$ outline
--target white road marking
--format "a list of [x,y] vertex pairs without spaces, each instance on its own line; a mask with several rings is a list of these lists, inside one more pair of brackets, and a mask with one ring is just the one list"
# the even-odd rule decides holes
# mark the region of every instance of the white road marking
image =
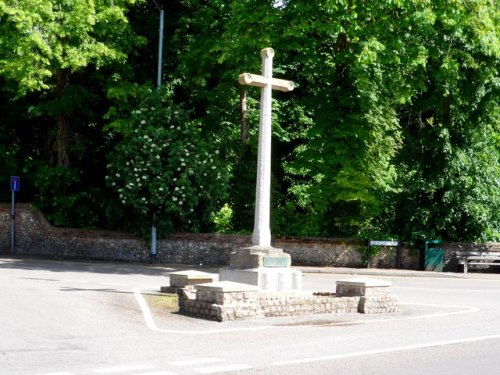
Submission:
[[144,319],[147,327],[152,330],[157,331],[161,331],[156,325],[152,316],[151,311],[147,303],[143,297],[141,293],[143,289],[141,288],[134,288],[133,291],[135,297],[143,314]]
[[482,289],[471,289],[443,288],[434,288],[412,287],[393,287],[395,286],[391,287],[394,289],[415,290],[431,291],[444,292],[458,292],[463,293],[461,292],[482,293],[500,293],[500,290]]
[[197,372],[198,372],[202,374],[211,374],[223,372],[234,371],[245,370],[250,369],[253,367],[243,364],[232,364],[234,365],[229,365],[212,367],[202,368],[197,368],[193,370]]
[[[181,330],[163,329],[158,327],[155,322],[150,309],[147,303],[141,293],[146,290],[159,290],[159,287],[154,286],[148,287],[134,288],[133,291],[135,298],[141,309],[147,327],[154,331],[173,334],[196,335],[222,333],[264,330],[279,329],[290,329],[290,326],[262,326],[219,329],[195,330]],[[476,307],[466,306],[444,305],[433,304],[415,303],[400,302],[400,306],[404,304],[419,306],[427,306],[441,308],[450,308],[461,309],[458,311],[433,313],[408,317],[400,317],[381,319],[377,319],[355,320],[354,322],[359,324],[393,322],[397,321],[412,320],[441,317],[454,315],[474,313],[481,310]],[[354,323],[352,321],[328,324],[328,325],[335,326],[348,325]],[[302,325],[293,327],[299,329],[314,326],[314,324]]]
[[168,362],[169,365],[182,367],[187,366],[198,365],[203,364],[214,363],[223,362],[226,360],[221,358],[217,358],[213,357],[215,358],[202,358],[186,360],[182,360],[170,362]]
[[357,357],[364,356],[398,352],[420,349],[451,345],[468,343],[489,340],[500,339],[500,335],[492,335],[490,336],[485,336],[444,341],[421,344],[396,347],[383,349],[363,351],[327,356],[315,357],[275,362],[272,364],[275,366],[285,366],[289,365],[302,364],[325,361]]
[[65,372],[52,372],[52,373],[36,374],[39,375],[74,375],[73,373]]
[[153,371],[155,372],[151,372],[136,374],[139,375],[179,375],[175,373],[174,372],[164,371]]
[[123,372],[131,371],[144,370],[154,369],[154,366],[148,365],[130,365],[126,366],[121,366],[105,368],[95,369],[94,368],[93,372],[101,374],[107,374]]

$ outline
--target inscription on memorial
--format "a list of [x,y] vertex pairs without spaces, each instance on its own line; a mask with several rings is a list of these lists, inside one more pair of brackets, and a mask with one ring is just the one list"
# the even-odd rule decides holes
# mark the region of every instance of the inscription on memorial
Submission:
[[288,259],[285,257],[263,257],[263,266],[266,267],[287,267],[288,265]]

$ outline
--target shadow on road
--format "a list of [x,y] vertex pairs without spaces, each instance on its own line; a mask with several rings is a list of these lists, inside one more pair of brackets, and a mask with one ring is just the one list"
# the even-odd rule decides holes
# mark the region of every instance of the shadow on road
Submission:
[[9,257],[0,256],[0,269],[13,269],[42,270],[52,272],[74,272],[106,274],[133,275],[158,276],[164,276],[171,272],[192,269],[202,269],[206,272],[217,272],[216,268],[204,268],[192,265],[156,265],[139,264],[116,262],[88,261],[48,260],[49,259],[30,258],[7,256]]

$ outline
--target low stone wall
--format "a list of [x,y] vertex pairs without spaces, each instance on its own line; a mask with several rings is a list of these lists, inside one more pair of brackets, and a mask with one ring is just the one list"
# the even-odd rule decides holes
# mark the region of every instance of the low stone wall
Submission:
[[[105,260],[145,261],[149,253],[146,244],[138,237],[127,233],[111,231],[85,230],[77,229],[57,228],[50,225],[39,210],[28,204],[19,204],[16,210],[16,254],[23,255],[33,255],[54,258],[88,259]],[[6,254],[10,252],[10,227],[11,223],[10,208],[6,205],[0,205],[0,252]]]
[[[51,226],[37,209],[29,204],[18,204],[16,211],[16,253],[20,255],[31,255],[55,258],[86,259],[113,261],[149,262],[149,245],[137,236],[121,232],[59,228]],[[173,234],[168,239],[157,241],[157,262],[162,263],[223,266],[229,264],[230,254],[239,248],[251,245],[251,236],[209,234]],[[291,255],[293,266],[348,267],[363,268],[362,253],[366,246],[365,242],[353,240],[325,238],[282,237],[273,239],[273,245]],[[457,264],[455,255],[456,251],[500,251],[500,243],[480,244],[468,244],[448,243],[442,245],[445,252],[445,270],[455,271]],[[10,204],[0,203],[0,254],[10,254]],[[396,268],[396,249],[389,247],[379,249],[379,253],[370,260],[373,268]],[[416,270],[420,268],[420,252],[402,246],[399,268]]]
[[338,284],[336,293],[288,292],[269,292],[237,290],[231,291],[215,290],[207,284],[205,289],[200,285],[179,290],[179,313],[199,318],[220,321],[226,321],[291,316],[301,316],[315,314],[335,314],[358,313],[369,314],[392,313],[398,311],[398,300],[392,296],[388,285],[371,287],[352,287],[341,289]]
[[188,299],[181,297],[179,307],[182,314],[200,318],[218,321],[227,321],[260,318],[291,316],[299,316],[315,314],[336,313],[357,313],[361,297],[346,297],[340,298],[320,296],[311,294],[300,295],[296,293],[287,296],[260,292],[242,292],[228,293],[197,291],[195,299]]

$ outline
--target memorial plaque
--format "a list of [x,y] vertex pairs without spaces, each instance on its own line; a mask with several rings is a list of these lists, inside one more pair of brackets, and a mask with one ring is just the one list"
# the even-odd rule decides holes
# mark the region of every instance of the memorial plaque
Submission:
[[285,257],[263,257],[263,266],[266,267],[288,267],[288,259]]

